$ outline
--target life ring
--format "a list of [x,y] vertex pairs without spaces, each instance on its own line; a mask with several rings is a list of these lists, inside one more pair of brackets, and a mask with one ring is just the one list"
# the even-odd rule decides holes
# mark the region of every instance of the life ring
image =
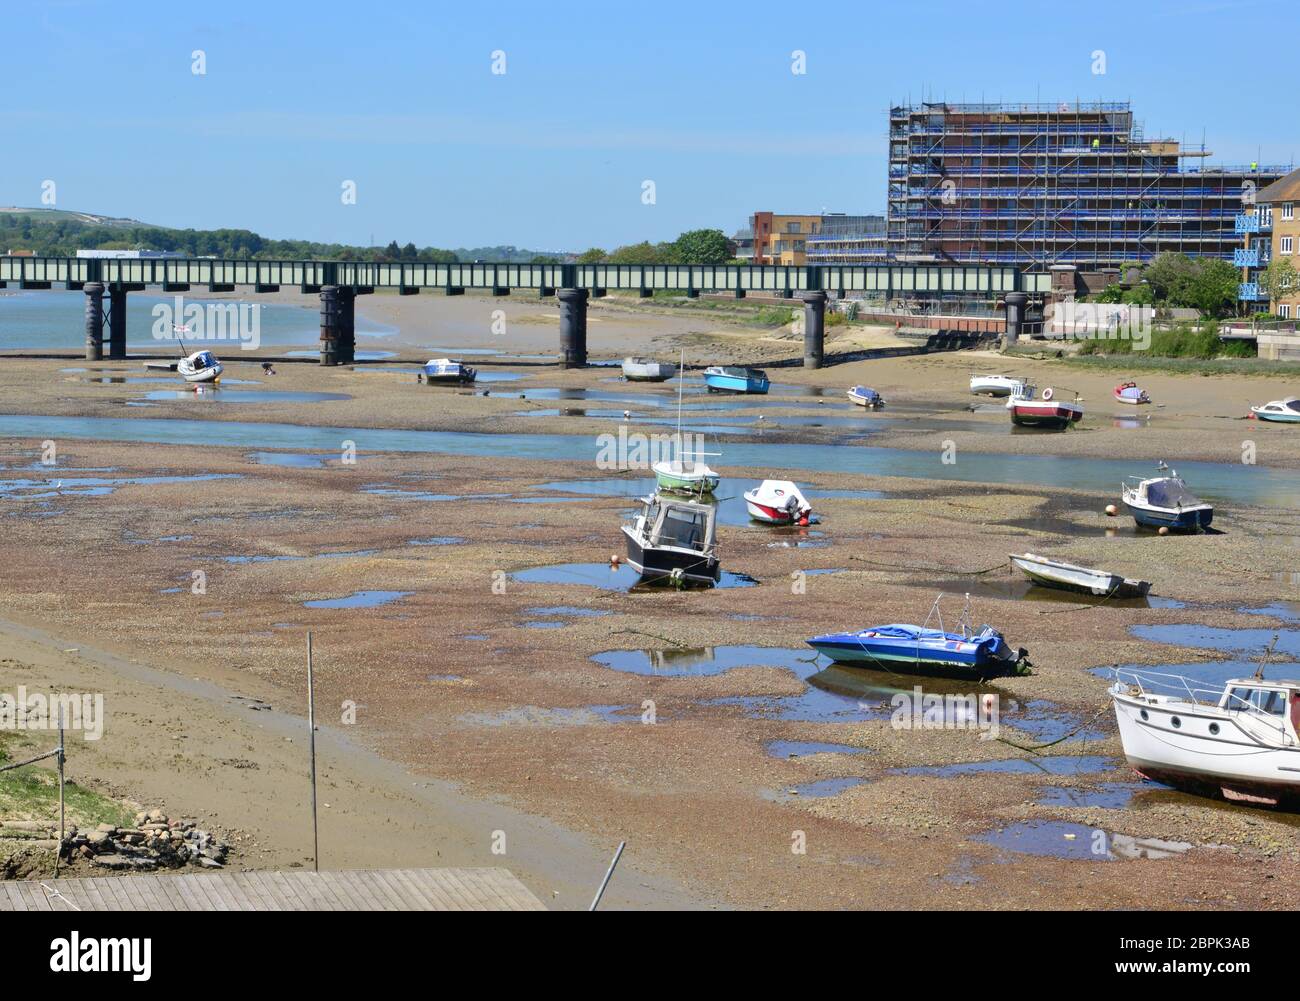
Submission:
[[1053,389],[1050,387],[1047,388],[1042,391],[1042,399],[1045,401],[1050,401],[1053,397]]

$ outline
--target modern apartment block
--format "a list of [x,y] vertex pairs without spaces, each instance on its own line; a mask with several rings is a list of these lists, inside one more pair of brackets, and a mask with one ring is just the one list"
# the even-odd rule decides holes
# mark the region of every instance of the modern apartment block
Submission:
[[1007,263],[1046,269],[1054,265],[1074,265],[1081,271],[1097,271],[1142,262],[1168,251],[1240,261],[1249,236],[1240,217],[1254,214],[1252,196],[1288,172],[1289,167],[1260,165],[1226,166],[1207,163],[1208,151],[1167,139],[1146,140],[1128,102],[1044,104],[927,104],[892,107],[889,114],[888,247],[891,257],[904,261]]
[[[1258,209],[1271,217],[1271,258],[1277,260],[1289,260],[1300,273],[1300,198],[1300,170],[1296,170],[1262,190],[1257,195]],[[1293,282],[1290,288],[1281,294],[1272,296],[1270,311],[1285,319],[1300,319],[1300,282]],[[1259,298],[1268,298],[1266,293],[1256,289]],[[1267,268],[1266,260],[1261,263],[1261,268]]]
[[756,212],[751,216],[749,228],[739,232],[732,238],[737,244],[738,257],[759,264],[803,265],[821,263],[848,263],[884,260],[885,254],[885,219],[881,216],[830,213],[814,215],[799,215]]
[[819,234],[809,237],[806,243],[807,263],[812,264],[825,264],[884,263],[887,253],[887,229],[885,216],[877,215],[828,214],[823,216]]

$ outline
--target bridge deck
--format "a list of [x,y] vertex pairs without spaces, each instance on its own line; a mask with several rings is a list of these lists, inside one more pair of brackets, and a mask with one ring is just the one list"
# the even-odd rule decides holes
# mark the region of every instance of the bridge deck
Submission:
[[141,875],[0,882],[0,911],[264,911],[325,910],[367,911],[546,910],[543,904],[513,874],[502,868],[446,868],[436,869],[348,870],[324,872],[282,871],[201,873],[181,875]]

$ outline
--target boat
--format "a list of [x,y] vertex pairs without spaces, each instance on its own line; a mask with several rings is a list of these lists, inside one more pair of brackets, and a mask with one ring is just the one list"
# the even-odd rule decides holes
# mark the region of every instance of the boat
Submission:
[[223,371],[223,366],[215,356],[209,350],[199,350],[179,360],[176,364],[176,370],[188,383],[197,383],[218,382]]
[[928,628],[928,623],[938,612],[940,595],[922,626],[898,623],[871,627],[862,630],[822,635],[806,640],[807,644],[837,663],[874,667],[894,671],[972,675],[981,679],[998,675],[1027,673],[1030,666],[1025,648],[1014,649],[1009,646],[1000,632],[987,625],[975,632],[969,625],[969,595],[958,633],[944,631],[941,615],[938,629]]
[[460,362],[446,358],[431,359],[423,366],[423,372],[427,385],[455,385],[470,384],[474,382],[477,374],[475,369]]
[[677,368],[670,363],[663,363],[641,357],[627,357],[622,363],[622,372],[624,379],[629,381],[662,382],[672,378],[677,372]]
[[644,499],[642,511],[630,522],[622,526],[627,546],[627,562],[644,578],[652,580],[666,578],[675,582],[711,585],[719,581],[721,572],[716,539],[716,506],[669,498],[656,494]]
[[1227,800],[1273,806],[1296,803],[1300,798],[1300,681],[1265,680],[1260,669],[1253,678],[1228,680],[1222,690],[1199,688],[1198,683],[1180,676],[1117,668],[1110,691],[1126,760],[1143,777],[1193,792],[1223,795]]
[[770,385],[767,375],[763,370],[734,366],[709,366],[704,373],[705,381],[708,391],[754,394],[767,394]]
[[1147,405],[1151,403],[1150,396],[1133,381],[1129,381],[1116,386],[1113,394],[1116,401],[1123,404],[1132,405]]
[[1019,555],[1010,554],[1011,562],[1036,584],[1059,589],[1118,598],[1140,598],[1147,595],[1151,586],[1150,582],[1127,578],[1109,571],[1093,569],[1050,559],[1029,553]]
[[1145,479],[1134,476],[1126,478],[1122,485],[1122,502],[1139,525],[1176,531],[1196,532],[1210,527],[1213,517],[1213,506],[1194,495],[1175,471],[1160,461],[1158,470],[1166,475]]
[[1300,398],[1292,396],[1284,399],[1270,402],[1260,407],[1251,407],[1252,416],[1260,420],[1282,423],[1300,423]]
[[769,524],[782,525],[798,524],[806,526],[810,523],[812,510],[807,500],[796,485],[789,481],[765,480],[757,487],[743,494],[749,515],[752,519]]
[[1001,374],[987,375],[974,375],[970,376],[970,392],[974,395],[988,395],[998,397],[1021,395],[1032,395],[1033,387],[1028,384],[1027,380],[1019,379]]
[[[684,449],[681,423],[682,419],[683,380],[679,380],[678,390],[679,394],[676,438],[677,456],[670,459],[663,459],[653,463],[651,468],[655,475],[658,489],[697,495],[710,494],[719,486],[720,476],[700,459],[707,453],[689,451]],[[685,371],[683,350],[680,371]]]
[[1075,401],[1066,401],[1055,398],[1055,391],[1050,387],[1044,389],[1040,398],[1033,398],[1033,387],[1025,387],[1024,395],[1013,395],[1009,397],[1006,406],[1014,425],[1060,430],[1067,428],[1073,423],[1077,422],[1083,417],[1083,406],[1076,394]]
[[870,408],[878,408],[883,406],[885,402],[882,396],[876,390],[863,386],[854,386],[847,391],[847,395],[850,401],[857,405]]

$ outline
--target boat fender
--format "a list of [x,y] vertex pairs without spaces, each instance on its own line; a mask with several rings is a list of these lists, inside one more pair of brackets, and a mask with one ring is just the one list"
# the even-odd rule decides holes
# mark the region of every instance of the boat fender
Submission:
[[1043,390],[1042,399],[1045,401],[1050,401],[1053,397],[1053,388],[1049,387]]

